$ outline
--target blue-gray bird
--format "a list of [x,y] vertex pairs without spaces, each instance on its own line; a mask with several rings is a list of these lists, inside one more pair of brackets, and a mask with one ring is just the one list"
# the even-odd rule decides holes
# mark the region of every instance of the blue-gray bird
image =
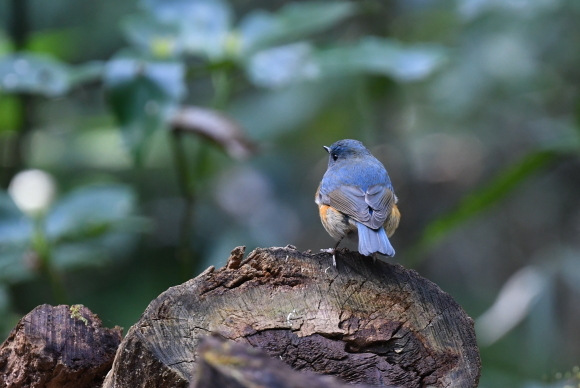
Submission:
[[344,237],[358,239],[358,249],[361,254],[369,256],[378,253],[388,256],[394,256],[395,251],[389,240],[399,224],[400,218],[400,213],[396,204],[398,200],[385,167],[370,152],[361,142],[356,140],[347,139],[338,141],[328,147],[324,147],[329,154],[328,168],[317,190],[315,200],[318,206],[322,223],[325,229],[334,239],[338,240],[334,248],[325,250],[333,254],[333,263],[336,267],[335,252],[339,244]]

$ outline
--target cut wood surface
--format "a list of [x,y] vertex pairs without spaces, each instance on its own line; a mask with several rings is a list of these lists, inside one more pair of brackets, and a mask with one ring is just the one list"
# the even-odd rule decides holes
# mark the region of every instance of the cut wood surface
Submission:
[[344,383],[332,376],[325,376],[309,372],[298,371],[283,363],[280,359],[268,356],[266,353],[247,344],[224,340],[214,336],[207,336],[202,339],[199,347],[196,377],[191,388],[255,388],[259,387],[278,388],[372,388],[368,385],[350,384]]
[[332,267],[330,254],[301,253],[292,247],[256,249],[244,259],[243,246],[234,250],[225,267],[218,270],[211,267],[194,279],[166,291],[151,303],[137,324],[132,327],[118,349],[113,366],[104,383],[103,388],[138,387],[187,387],[195,381],[198,364],[198,344],[209,333],[218,333],[228,339],[246,343],[264,350],[270,355],[281,359],[294,368],[332,375],[344,381],[378,386],[471,388],[477,386],[480,370],[480,361],[472,321],[453,299],[431,282],[397,264],[387,264],[344,249],[337,252],[337,267]]
[[68,306],[62,305],[57,306],[41,305],[22,318],[6,340],[0,347],[0,388],[94,388],[101,387],[104,378],[111,366],[122,337],[122,330],[118,327],[110,329],[101,327],[101,320],[83,305]]

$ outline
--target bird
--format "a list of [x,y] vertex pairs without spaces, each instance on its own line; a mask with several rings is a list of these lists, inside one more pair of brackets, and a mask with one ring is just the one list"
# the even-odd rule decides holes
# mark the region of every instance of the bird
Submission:
[[395,193],[387,171],[382,163],[358,140],[344,139],[336,142],[329,147],[323,146],[329,155],[328,167],[316,191],[315,202],[318,206],[322,224],[326,230],[337,242],[333,248],[321,250],[332,254],[333,264],[336,268],[336,250],[343,238],[358,239],[358,250],[362,255],[376,257],[377,252],[390,257],[395,256],[395,251],[389,240],[399,225],[401,214],[397,206],[398,199]]

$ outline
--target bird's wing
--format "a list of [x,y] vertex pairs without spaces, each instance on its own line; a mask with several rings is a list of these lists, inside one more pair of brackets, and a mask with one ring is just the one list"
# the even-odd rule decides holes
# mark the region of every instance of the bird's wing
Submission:
[[372,185],[366,192],[356,186],[342,185],[328,194],[325,199],[327,199],[329,205],[359,222],[373,229],[377,229],[382,226],[391,210],[394,203],[394,193],[390,188],[380,185]]
[[392,207],[396,202],[395,196],[393,190],[383,185],[374,185],[369,187],[365,195],[365,201],[372,210],[371,223],[375,229],[381,226],[385,221],[391,212]]

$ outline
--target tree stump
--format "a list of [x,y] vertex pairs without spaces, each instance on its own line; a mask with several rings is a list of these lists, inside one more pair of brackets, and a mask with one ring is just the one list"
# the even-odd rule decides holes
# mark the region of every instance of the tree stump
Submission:
[[252,388],[261,387],[294,388],[371,388],[367,385],[358,385],[346,384],[331,376],[325,376],[309,372],[296,371],[276,358],[270,357],[264,352],[249,345],[231,341],[227,341],[215,336],[206,336],[201,342],[199,348],[198,367],[195,380],[192,386],[196,388]]
[[0,347],[0,387],[13,388],[94,388],[101,387],[105,376],[111,367],[115,353],[122,339],[122,330],[118,327],[110,329],[101,327],[101,320],[83,305],[68,306],[64,305],[57,306],[41,305],[22,318],[6,340]]
[[195,380],[198,358],[198,345],[201,339],[211,333],[218,333],[228,339],[247,343],[283,360],[293,368],[337,376],[344,381],[378,386],[471,388],[477,386],[480,370],[480,361],[472,320],[452,298],[431,282],[397,264],[387,264],[344,249],[337,252],[337,267],[332,267],[330,254],[299,253],[294,247],[257,249],[243,259],[244,247],[238,247],[232,253],[226,267],[216,271],[212,266],[194,279],[166,291],[150,304],[137,324],[131,328],[119,348],[112,369],[105,380],[103,388],[138,387],[187,387]]

